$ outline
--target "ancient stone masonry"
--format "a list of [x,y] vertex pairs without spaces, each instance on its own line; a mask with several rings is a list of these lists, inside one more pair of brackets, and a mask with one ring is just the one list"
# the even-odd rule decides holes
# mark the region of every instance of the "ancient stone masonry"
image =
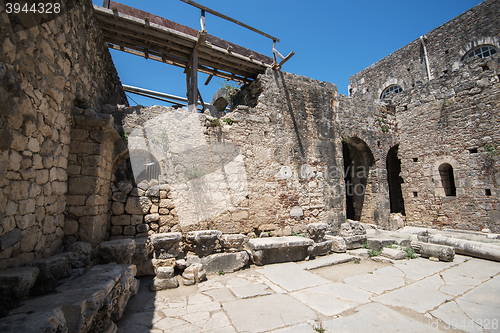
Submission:
[[[466,53],[475,47],[481,45],[492,45],[498,47],[499,43],[500,26],[495,18],[500,10],[500,3],[495,0],[487,0],[424,35],[423,40],[417,39],[365,69],[350,78],[350,97],[356,97],[369,101],[374,101],[380,99],[383,91],[391,85],[397,85],[406,90],[416,87],[432,79],[450,74],[461,66],[461,60]],[[427,51],[427,56],[430,73],[428,78],[425,51]]]
[[0,268],[16,266],[37,258],[47,257],[60,250],[65,234],[74,235],[77,226],[71,223],[65,225],[65,214],[67,207],[66,194],[68,190],[68,164],[72,127],[72,113],[74,105],[82,107],[91,107],[104,103],[127,103],[110,56],[94,20],[91,1],[70,2],[62,1],[60,14],[43,18],[14,15],[8,15],[1,4],[0,29],[0,41],[3,51],[0,56],[0,222]]
[[[500,232],[500,216],[498,204],[498,195],[500,151],[499,102],[500,85],[498,76],[499,58],[497,54],[488,58],[474,60],[463,64],[461,68],[449,75],[434,80],[416,90],[411,90],[395,95],[400,133],[399,156],[401,160],[401,177],[405,180],[402,186],[408,223],[438,227],[449,227],[461,229],[480,230],[487,228],[493,232]],[[443,178],[443,165],[451,165],[455,189],[455,193],[448,193]]]

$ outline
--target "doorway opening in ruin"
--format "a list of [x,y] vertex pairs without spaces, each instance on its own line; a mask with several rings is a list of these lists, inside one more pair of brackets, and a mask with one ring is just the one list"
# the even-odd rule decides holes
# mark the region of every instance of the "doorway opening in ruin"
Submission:
[[455,184],[453,167],[449,164],[448,163],[444,163],[439,166],[439,171],[441,178],[441,182],[446,196],[456,196],[456,188]]
[[161,169],[160,165],[155,157],[150,153],[146,150],[136,149],[138,150],[130,150],[130,156],[131,164],[134,175],[135,181],[137,184],[144,180],[150,181],[152,179],[158,179],[161,173]]
[[346,218],[359,221],[361,217],[364,202],[370,167],[374,165],[374,157],[369,147],[365,142],[358,138],[351,138],[343,141],[344,175],[346,194]]
[[403,198],[401,184],[404,182],[400,175],[401,171],[401,162],[398,156],[398,151],[399,145],[394,145],[389,151],[387,155],[386,163],[386,167],[388,174],[389,195],[390,201],[390,213],[400,213],[405,216],[405,211],[404,202]]

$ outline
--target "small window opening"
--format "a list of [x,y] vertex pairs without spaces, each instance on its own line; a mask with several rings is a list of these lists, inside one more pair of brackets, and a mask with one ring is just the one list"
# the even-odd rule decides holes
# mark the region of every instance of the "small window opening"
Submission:
[[418,158],[413,158],[413,162],[418,162]]
[[418,197],[418,192],[413,192],[413,197]]
[[445,54],[449,54],[449,50],[445,50]]
[[489,70],[490,69],[488,65],[486,63],[485,65],[481,65],[482,70],[485,71]]
[[474,57],[485,58],[490,56],[498,52],[497,48],[491,45],[481,45],[471,50],[464,56],[462,60],[466,60]]
[[410,68],[407,68],[407,71],[410,72],[411,71]]
[[349,89],[349,96],[352,96],[353,94],[353,89],[351,89],[353,88]]
[[456,196],[456,190],[454,176],[453,168],[450,164],[446,163],[443,164],[439,166],[439,171],[441,178],[441,182],[446,196]]
[[477,153],[478,152],[477,148],[472,148],[468,149],[469,153],[474,154],[472,153]]
[[447,75],[445,74],[448,74],[448,70],[444,70],[443,73],[443,74]]
[[403,90],[401,86],[397,85],[392,85],[388,87],[382,92],[381,99],[384,99],[388,97],[392,94],[401,93]]
[[413,82],[412,87],[415,87],[415,84]]
[[380,148],[381,148],[381,142],[379,141],[377,141],[377,147]]
[[407,111],[408,109],[407,105],[404,105],[403,108],[404,111]]
[[485,189],[485,195],[487,196],[491,196],[491,189]]

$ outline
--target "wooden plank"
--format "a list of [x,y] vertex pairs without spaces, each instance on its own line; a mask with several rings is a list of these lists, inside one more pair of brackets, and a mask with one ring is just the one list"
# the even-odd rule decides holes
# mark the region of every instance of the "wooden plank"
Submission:
[[216,11],[197,3],[191,0],[180,0],[182,1],[193,6],[205,11],[214,15],[222,18],[239,25],[262,35],[275,41],[279,42],[278,38],[270,35],[259,30],[248,25]]

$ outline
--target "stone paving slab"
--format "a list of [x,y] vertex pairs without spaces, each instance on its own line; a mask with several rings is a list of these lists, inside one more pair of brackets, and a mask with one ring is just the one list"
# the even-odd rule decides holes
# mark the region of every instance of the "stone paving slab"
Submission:
[[340,283],[332,283],[302,290],[291,293],[290,295],[315,310],[326,316],[331,316],[339,314],[362,303],[366,303],[370,301],[371,293],[358,288]]
[[313,260],[307,261],[303,263],[297,264],[302,268],[306,270],[311,270],[319,268],[331,266],[347,262],[355,259],[354,256],[347,254],[343,253],[341,254],[334,254],[322,257],[316,258]]
[[297,263],[283,263],[285,264],[280,264],[265,266],[257,271],[282,288],[288,291],[293,291],[329,283],[330,281],[303,269]]
[[419,258],[405,261],[404,263],[400,263],[394,264],[394,267],[399,269],[405,274],[406,278],[412,280],[417,281],[441,271],[461,263],[468,259],[467,257],[456,255],[454,262],[434,262],[424,258]]
[[269,295],[271,294],[271,290],[267,285],[261,284],[250,284],[246,285],[236,286],[229,289],[235,294],[235,295],[238,299],[242,299],[247,298],[259,296]]
[[441,304],[451,299],[450,295],[445,294],[441,292],[427,289],[411,285],[389,292],[377,297],[374,297],[373,300],[387,305],[403,307],[422,313],[432,310]]
[[242,332],[263,332],[295,324],[316,318],[316,314],[309,308],[300,302],[287,295],[281,294],[272,295],[234,301],[223,304],[223,307],[237,331]]
[[346,278],[343,281],[346,283],[363,289],[374,293],[381,294],[386,291],[395,289],[404,286],[405,282],[404,278],[400,277],[386,275],[376,274],[370,274],[362,274]]
[[419,322],[403,315],[383,305],[375,303],[371,303],[360,306],[355,310],[358,312],[352,315],[331,320],[327,320],[323,322],[323,328],[328,332],[345,332],[349,333],[353,332],[360,333],[365,332],[369,333],[416,332],[443,332],[431,326],[433,321],[426,323]]

